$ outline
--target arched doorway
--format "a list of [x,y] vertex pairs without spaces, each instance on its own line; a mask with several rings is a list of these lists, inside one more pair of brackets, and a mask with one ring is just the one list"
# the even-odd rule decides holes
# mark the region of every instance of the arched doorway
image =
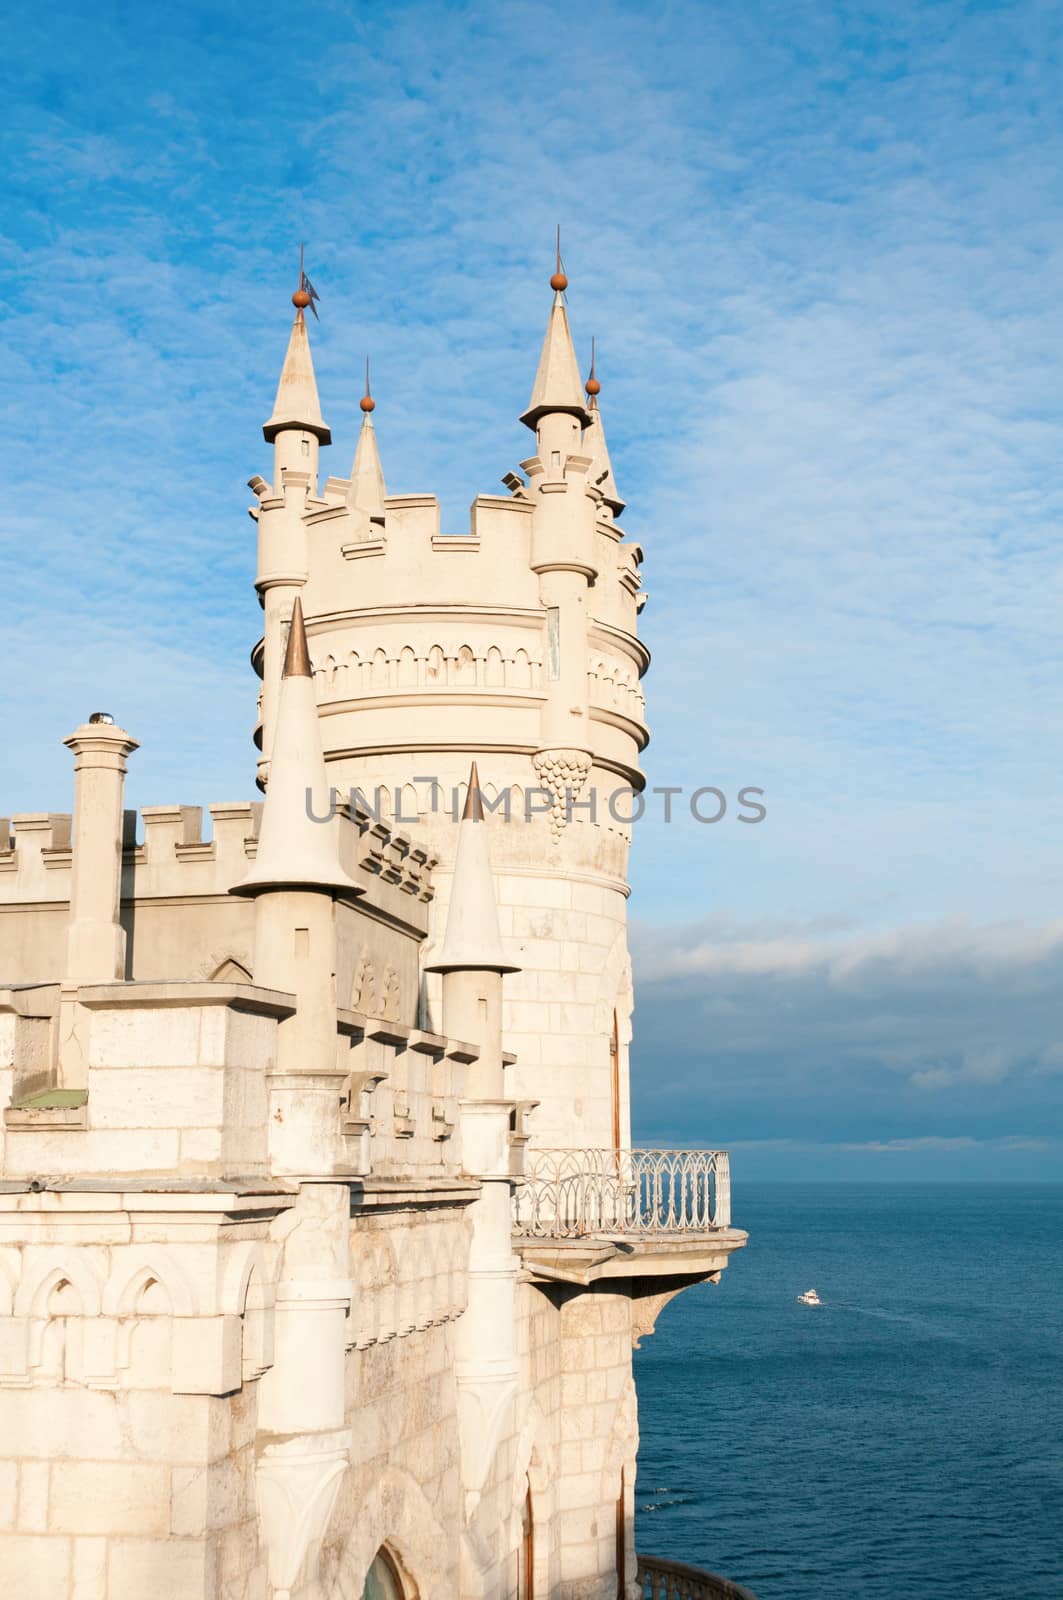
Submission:
[[407,1592],[403,1585],[395,1563],[386,1550],[382,1547],[375,1557],[367,1573],[362,1600],[407,1600]]

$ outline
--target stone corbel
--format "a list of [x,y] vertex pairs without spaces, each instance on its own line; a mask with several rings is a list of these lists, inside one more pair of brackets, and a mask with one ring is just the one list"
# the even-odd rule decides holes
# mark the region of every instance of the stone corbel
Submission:
[[511,1120],[509,1140],[510,1163],[509,1168],[511,1177],[522,1180],[526,1174],[526,1153],[531,1134],[529,1123],[531,1115],[540,1103],[537,1099],[512,1102]]
[[[642,1339],[653,1334],[660,1314],[669,1302],[691,1284],[689,1279],[675,1287],[661,1293],[640,1295],[633,1299],[631,1306],[631,1328],[632,1348],[639,1349]],[[696,1281],[719,1282],[721,1274],[715,1271]]]
[[386,1071],[352,1071],[344,1082],[344,1096],[341,1106],[341,1132],[344,1137],[359,1137],[370,1128],[371,1115],[365,1100],[388,1075]]
[[342,1476],[348,1464],[351,1435],[349,1428],[316,1434],[270,1438],[260,1436],[260,1451],[256,1465],[256,1487],[259,1538],[267,1553],[269,1579],[273,1600],[287,1600],[303,1566],[318,1551],[333,1511]]
[[495,1365],[495,1371],[487,1370],[490,1364],[484,1362],[484,1369],[476,1372],[457,1370],[456,1380],[465,1518],[469,1523],[475,1515],[488,1474],[511,1415],[511,1409],[517,1393],[518,1375],[515,1367]]

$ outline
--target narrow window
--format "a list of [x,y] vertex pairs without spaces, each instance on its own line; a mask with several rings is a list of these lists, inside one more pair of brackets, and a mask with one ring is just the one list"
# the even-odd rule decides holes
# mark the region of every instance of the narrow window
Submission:
[[559,679],[560,661],[560,623],[558,607],[549,607],[546,612],[547,632],[546,640],[547,652],[547,676],[550,681]]
[[617,1590],[618,1600],[624,1600],[626,1588],[625,1476],[625,1470],[621,1469],[619,1494],[616,1504],[615,1550],[617,1581]]
[[518,1600],[534,1600],[534,1521],[530,1484],[527,1489],[522,1511],[521,1543],[518,1549],[518,1575],[517,1594]]

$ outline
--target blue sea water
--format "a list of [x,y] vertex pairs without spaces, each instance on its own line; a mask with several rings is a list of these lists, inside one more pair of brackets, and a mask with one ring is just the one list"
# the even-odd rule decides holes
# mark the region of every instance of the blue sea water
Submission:
[[[635,1534],[639,1550],[711,1568],[747,1584],[761,1600],[884,1600],[917,1595],[942,1600],[1063,1600],[1063,1186],[748,1185],[735,1184],[734,1220],[751,1235],[718,1284],[688,1289],[667,1307],[635,1358],[641,1438]],[[821,1308],[802,1307],[795,1297],[814,1285],[825,1302]]]

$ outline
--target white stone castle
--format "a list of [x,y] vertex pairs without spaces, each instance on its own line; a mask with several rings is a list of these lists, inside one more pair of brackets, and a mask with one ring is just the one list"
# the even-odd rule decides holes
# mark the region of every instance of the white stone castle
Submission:
[[534,453],[473,505],[469,534],[442,536],[434,497],[387,494],[367,390],[351,476],[319,478],[319,449],[328,444],[305,325],[305,279],[265,439],[273,445],[272,481],[253,477],[264,634],[252,658],[262,679],[258,775],[265,802],[211,804],[209,839],[198,807],[173,804],[123,811],[123,779],[137,740],[97,712],[64,741],[74,754],[73,815],[25,814],[0,823],[0,1586],[4,1600],[627,1600],[637,1596],[744,1596],[737,1585],[633,1548],[637,1418],[631,1351],[673,1294],[719,1274],[746,1236],[732,1227],[726,1155],[632,1150],[627,1072],[632,998],[626,927],[628,825],[622,795],[640,789],[645,651],[637,636],[641,549],[624,537],[593,372],[583,388],[570,336],[559,260],[546,336],[527,412]]

